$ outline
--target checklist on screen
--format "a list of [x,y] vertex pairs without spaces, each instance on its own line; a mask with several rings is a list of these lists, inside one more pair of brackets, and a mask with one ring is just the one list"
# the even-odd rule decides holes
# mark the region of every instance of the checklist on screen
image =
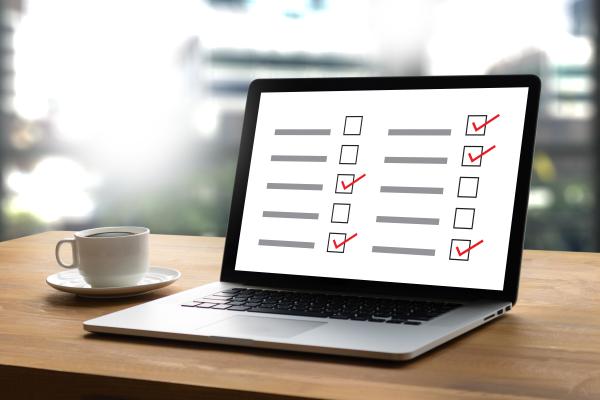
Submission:
[[501,290],[503,286],[528,92],[528,88],[439,89],[299,92],[270,92],[261,94],[235,270],[284,274]]

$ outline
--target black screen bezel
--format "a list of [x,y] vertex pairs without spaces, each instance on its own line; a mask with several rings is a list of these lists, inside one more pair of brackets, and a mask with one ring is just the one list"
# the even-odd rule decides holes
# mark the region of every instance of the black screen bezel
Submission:
[[[361,78],[258,79],[250,84],[248,92],[230,213],[221,271],[220,281],[272,287],[386,295],[398,295],[430,298],[471,299],[485,298],[516,302],[517,297],[534,148],[534,142],[541,84],[540,79],[534,75],[490,75],[484,76],[391,77]],[[503,88],[507,87],[528,87],[528,93],[514,206],[503,290],[491,290],[345,279],[243,271],[236,271],[235,267],[257,118],[261,92],[341,91],[362,90],[456,89],[467,88]]]

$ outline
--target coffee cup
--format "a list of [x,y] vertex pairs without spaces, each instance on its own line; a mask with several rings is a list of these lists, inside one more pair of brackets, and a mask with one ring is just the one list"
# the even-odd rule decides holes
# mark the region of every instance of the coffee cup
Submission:
[[[118,287],[131,286],[137,284],[148,270],[149,266],[149,229],[144,227],[119,226],[121,227],[104,227],[84,230],[74,233],[74,237],[61,240],[56,244],[55,253],[56,259],[59,265],[65,268],[77,268],[85,281],[93,287]],[[61,258],[59,252],[62,245],[67,243],[71,245],[72,253],[72,264],[66,264]]]

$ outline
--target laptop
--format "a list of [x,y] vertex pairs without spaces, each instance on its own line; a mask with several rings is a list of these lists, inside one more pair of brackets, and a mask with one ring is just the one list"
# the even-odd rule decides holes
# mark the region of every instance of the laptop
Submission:
[[249,86],[235,184],[219,281],[83,322],[86,331],[393,360],[409,360],[475,328],[502,317],[514,307],[517,297],[540,89],[540,79],[531,75],[487,76],[277,79],[254,80]]

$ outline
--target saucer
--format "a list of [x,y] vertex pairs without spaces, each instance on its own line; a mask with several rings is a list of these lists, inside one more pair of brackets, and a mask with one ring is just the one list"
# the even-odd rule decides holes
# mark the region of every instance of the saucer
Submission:
[[98,298],[110,298],[127,297],[139,295],[167,286],[179,279],[181,274],[178,270],[162,267],[150,267],[148,271],[140,281],[136,285],[121,287],[110,287],[92,288],[83,278],[80,274],[78,269],[62,271],[51,275],[46,278],[47,284],[56,289],[64,292],[73,293],[83,297]]

